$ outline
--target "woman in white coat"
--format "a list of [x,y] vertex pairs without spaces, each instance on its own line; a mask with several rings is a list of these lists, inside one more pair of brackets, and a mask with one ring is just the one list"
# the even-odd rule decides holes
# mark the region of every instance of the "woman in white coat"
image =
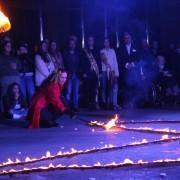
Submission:
[[109,109],[119,110],[120,108],[117,101],[118,95],[118,81],[119,75],[118,64],[116,55],[115,50],[110,47],[110,42],[108,38],[105,38],[104,41],[104,47],[100,52],[101,55],[102,71],[101,85],[102,91],[102,99],[104,107]]
[[35,83],[36,87],[39,87],[42,83],[55,69],[54,65],[52,61],[48,52],[48,46],[46,42],[47,41],[41,41],[39,48],[39,52],[35,55]]

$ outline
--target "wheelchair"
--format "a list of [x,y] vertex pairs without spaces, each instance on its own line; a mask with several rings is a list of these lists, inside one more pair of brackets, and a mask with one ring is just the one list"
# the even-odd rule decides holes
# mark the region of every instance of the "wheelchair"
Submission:
[[[166,96],[166,88],[162,85],[158,83],[152,83],[152,85],[149,91],[149,99],[152,105],[159,106],[168,105],[172,103],[174,100],[173,101],[169,99],[171,98],[171,96],[167,97],[169,96]],[[178,104],[178,98],[176,99],[177,101]]]

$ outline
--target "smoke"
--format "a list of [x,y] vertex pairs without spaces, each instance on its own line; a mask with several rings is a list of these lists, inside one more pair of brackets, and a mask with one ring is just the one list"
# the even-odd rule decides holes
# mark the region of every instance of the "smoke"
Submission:
[[154,84],[156,79],[158,75],[157,65],[156,64],[156,60],[152,53],[148,49],[140,52],[140,55],[138,61],[136,62],[136,66],[134,70],[131,72],[126,74],[126,83],[128,87],[126,95],[128,98],[128,103],[133,103],[131,104],[137,105],[140,103],[148,102],[152,102],[152,87],[154,87]]

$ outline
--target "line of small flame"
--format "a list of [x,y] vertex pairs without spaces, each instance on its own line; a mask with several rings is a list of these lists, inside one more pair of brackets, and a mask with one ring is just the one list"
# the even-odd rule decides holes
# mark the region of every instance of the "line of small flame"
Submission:
[[124,159],[124,161],[118,163],[114,162],[106,164],[101,164],[103,163],[98,162],[92,165],[85,165],[71,164],[66,166],[61,164],[55,165],[51,163],[47,166],[42,166],[30,168],[24,167],[23,169],[15,170],[17,169],[4,170],[0,171],[0,175],[4,175],[19,174],[29,173],[45,171],[59,170],[72,169],[90,169],[109,168],[118,168],[128,166],[144,166],[142,165],[148,166],[146,165],[153,166],[168,165],[176,163],[180,164],[180,158],[176,158],[178,159],[163,159],[155,160],[150,162],[148,161],[139,160],[136,162],[131,161],[133,160],[128,159]]
[[171,137],[170,139],[168,135],[163,135],[161,139],[152,141],[148,141],[145,139],[144,139],[141,141],[137,141],[124,145],[119,146],[115,146],[111,144],[106,144],[102,147],[98,148],[92,147],[94,148],[83,150],[77,150],[73,148],[71,148],[71,151],[63,152],[59,151],[57,154],[53,155],[48,151],[47,150],[46,155],[42,156],[39,158],[31,158],[27,156],[24,160],[20,161],[17,157],[15,161],[14,161],[9,158],[8,159],[6,162],[0,163],[0,168],[6,167],[9,166],[14,166],[23,164],[23,165],[31,163],[39,162],[40,161],[51,160],[57,158],[70,157],[78,155],[85,154],[94,153],[102,151],[108,151],[120,149],[129,147],[133,147],[138,146],[152,144],[166,142],[180,140],[180,136],[176,137]]
[[[180,135],[180,131],[174,130],[167,128],[159,129],[155,129],[148,127],[136,127],[138,128],[127,127],[124,125],[118,125],[110,127],[112,128],[114,127],[126,130],[137,131],[145,131],[149,132],[162,133],[166,133],[176,135]],[[105,127],[108,123],[107,124],[103,122],[94,121],[90,121],[88,124],[92,126],[96,126],[101,127],[106,129]]]

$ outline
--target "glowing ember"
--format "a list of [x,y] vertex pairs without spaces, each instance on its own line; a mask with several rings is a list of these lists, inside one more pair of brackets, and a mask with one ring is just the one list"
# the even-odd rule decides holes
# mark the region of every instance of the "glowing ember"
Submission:
[[48,150],[46,153],[46,157],[51,157],[51,154]]
[[96,162],[98,163],[94,164],[94,166],[102,166],[100,162]]
[[138,160],[138,164],[142,164],[147,163],[142,160]]
[[75,168],[79,166],[77,164],[73,164],[68,166],[70,168]]
[[118,115],[116,114],[114,118],[110,120],[107,124],[104,125],[104,127],[106,130],[110,130],[111,128],[115,127],[118,120]]
[[134,162],[129,159],[126,159],[122,162],[125,164],[133,164]]
[[73,148],[71,148],[71,153],[78,153],[76,152],[78,151]]
[[162,139],[168,139],[170,137],[168,135],[164,135],[163,134]]
[[57,154],[57,156],[60,155],[62,155],[62,152],[60,150]]
[[143,138],[142,143],[147,143],[148,142],[145,138],[144,140]]
[[111,148],[116,147],[114,145],[110,144],[109,143],[109,148]]
[[51,162],[48,167],[49,168],[54,168],[55,167]]
[[25,160],[25,162],[30,162],[32,160],[28,157],[26,157]]
[[9,158],[8,157],[8,162],[6,163],[13,163],[13,161]]
[[20,163],[21,162],[17,157],[15,162],[17,163]]

